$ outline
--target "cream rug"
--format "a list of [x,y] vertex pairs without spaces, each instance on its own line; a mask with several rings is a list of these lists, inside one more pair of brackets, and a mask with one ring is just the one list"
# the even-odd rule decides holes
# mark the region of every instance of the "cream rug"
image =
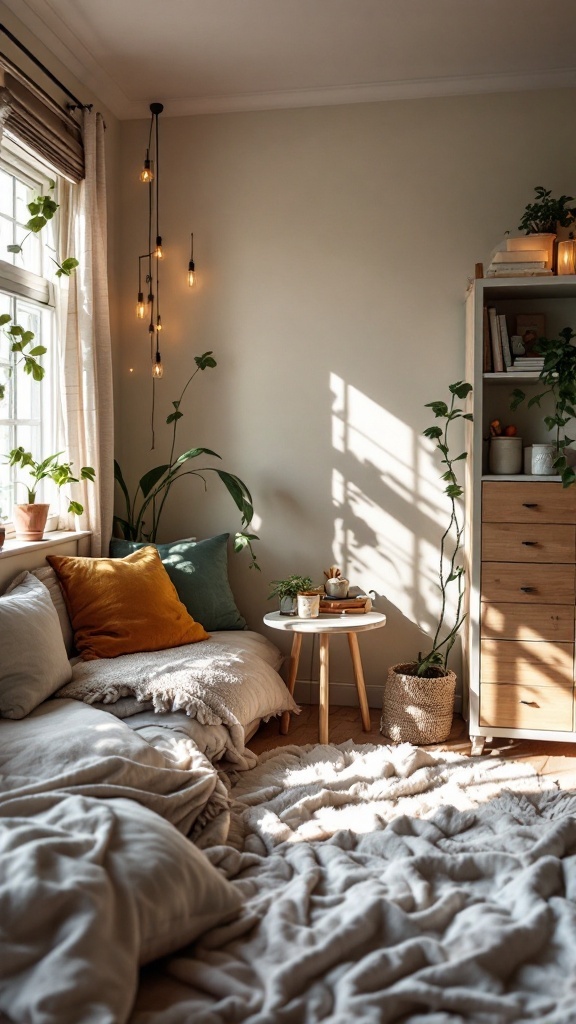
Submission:
[[284,747],[263,756],[255,769],[239,774],[232,791],[232,825],[229,844],[208,849],[207,856],[236,886],[246,902],[241,917],[205,935],[197,944],[146,974],[132,1020],[134,1024],[393,1024],[506,1024],[532,1021],[541,1024],[576,1024],[576,794],[558,791],[551,779],[540,779],[530,765],[491,758],[471,759],[457,754],[431,753],[408,746],[343,746]]

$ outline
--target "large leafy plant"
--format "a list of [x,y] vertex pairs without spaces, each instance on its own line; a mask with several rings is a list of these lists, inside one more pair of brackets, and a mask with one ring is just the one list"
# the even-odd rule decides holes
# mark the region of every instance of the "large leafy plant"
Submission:
[[[447,669],[449,656],[465,617],[463,606],[465,587],[465,568],[460,562],[464,526],[459,502],[464,492],[457,473],[458,463],[463,463],[467,456],[465,450],[454,457],[451,453],[449,433],[451,425],[458,419],[473,420],[472,414],[467,412],[456,402],[465,400],[472,390],[472,385],[461,380],[449,386],[450,402],[436,401],[425,404],[442,423],[430,426],[423,432],[425,436],[435,442],[441,465],[446,467],[441,476],[449,502],[450,513],[448,524],[441,537],[438,582],[441,598],[440,612],[431,647],[426,653],[420,652],[413,667],[414,675],[431,678],[443,675]],[[456,603],[454,619],[451,625],[447,625],[449,592],[453,584],[456,591]]]
[[247,486],[238,476],[215,466],[197,466],[195,460],[204,455],[221,459],[220,455],[210,449],[203,447],[190,448],[176,457],[176,437],[178,424],[184,415],[181,408],[184,396],[191,382],[198,373],[218,364],[209,351],[195,357],[196,368],[185,384],[179,398],[172,402],[173,408],[165,422],[173,428],[169,460],[147,471],[139,481],[132,499],[118,461],[114,462],[114,474],[123,496],[125,504],[125,515],[114,515],[114,521],[125,540],[155,542],[166,501],[175,483],[187,476],[195,476],[202,480],[206,488],[205,473],[215,473],[224,485],[241,513],[241,524],[244,529],[235,534],[234,549],[238,552],[248,547],[251,558],[250,567],[259,569],[251,543],[258,539],[256,535],[247,531],[254,514],[252,497]]
[[[568,462],[564,451],[574,440],[566,434],[565,428],[576,415],[576,346],[572,343],[576,336],[570,327],[566,327],[559,332],[558,338],[551,339],[539,338],[535,348],[545,359],[538,381],[545,387],[527,401],[527,407],[540,406],[542,399],[548,395],[552,396],[554,403],[553,415],[544,415],[544,423],[549,431],[554,431],[554,441],[556,452],[553,464],[555,471],[560,474],[563,486],[567,487],[576,483],[576,473]],[[521,388],[515,388],[512,394],[511,409],[514,410],[525,401],[527,396]]]

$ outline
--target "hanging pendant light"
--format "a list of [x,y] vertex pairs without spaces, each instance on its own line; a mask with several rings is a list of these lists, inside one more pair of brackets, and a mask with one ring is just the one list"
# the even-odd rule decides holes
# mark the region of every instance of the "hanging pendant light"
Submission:
[[193,287],[195,283],[195,266],[193,258],[193,233],[191,233],[191,250],[189,263],[188,270],[188,286]]

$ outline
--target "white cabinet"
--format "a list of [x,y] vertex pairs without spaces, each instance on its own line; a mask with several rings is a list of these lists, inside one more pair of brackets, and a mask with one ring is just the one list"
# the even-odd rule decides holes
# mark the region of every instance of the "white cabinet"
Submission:
[[554,440],[543,423],[546,406],[527,408],[527,401],[514,413],[510,409],[513,390],[518,386],[529,396],[542,390],[536,378],[516,373],[483,373],[484,306],[505,314],[512,334],[517,314],[540,313],[546,316],[546,337],[554,337],[565,326],[576,328],[576,277],[476,280],[467,298],[467,379],[475,388],[471,396],[474,423],[468,425],[467,506],[466,550],[468,573],[468,615],[464,648],[464,664],[469,683],[469,726],[475,752],[481,752],[486,737],[516,737],[576,742],[574,711],[574,674],[576,571],[576,485],[563,489],[558,478],[526,475],[504,476],[488,474],[490,423],[495,420],[516,426],[525,446]]

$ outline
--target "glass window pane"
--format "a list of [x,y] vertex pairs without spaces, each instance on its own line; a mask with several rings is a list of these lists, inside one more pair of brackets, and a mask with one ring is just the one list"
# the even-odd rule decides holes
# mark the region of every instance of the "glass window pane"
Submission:
[[14,254],[9,252],[7,247],[13,243],[14,239],[14,226],[13,222],[8,220],[4,217],[0,215],[0,259],[10,263],[14,263]]
[[28,230],[21,225],[16,225],[16,242],[22,246],[22,253],[18,255],[18,259],[26,270],[36,274],[41,275],[42,271],[41,256],[41,242],[38,236],[28,232]]
[[13,203],[13,177],[3,170],[0,170],[0,213],[5,214],[10,217],[14,216]]
[[27,205],[33,200],[40,189],[33,189],[26,183],[15,178],[15,219],[22,224],[26,224],[31,215]]

